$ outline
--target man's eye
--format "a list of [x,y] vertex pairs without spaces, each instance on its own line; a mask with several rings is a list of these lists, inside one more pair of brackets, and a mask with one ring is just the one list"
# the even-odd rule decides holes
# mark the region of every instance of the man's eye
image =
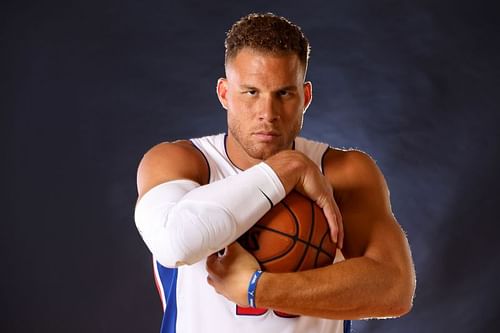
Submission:
[[278,95],[282,97],[285,97],[290,95],[290,92],[286,90],[282,90],[278,92]]
[[250,90],[246,91],[246,95],[247,94],[251,96],[255,96],[257,92],[254,90]]

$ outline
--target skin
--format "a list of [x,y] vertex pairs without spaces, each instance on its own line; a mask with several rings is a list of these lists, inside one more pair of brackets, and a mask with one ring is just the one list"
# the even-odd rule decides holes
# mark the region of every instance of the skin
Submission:
[[[248,49],[244,49],[238,53],[235,59],[230,60],[226,70],[227,78],[220,78],[217,85],[217,94],[222,105],[227,111],[228,130],[229,134],[227,144],[234,163],[245,169],[282,151],[291,148],[294,138],[299,134],[303,121],[303,116],[312,99],[312,86],[310,82],[304,82],[304,70],[297,56],[289,56],[285,57],[262,53]],[[270,76],[268,71],[277,69],[281,69]]]
[[[258,307],[269,308],[288,313],[338,319],[380,318],[401,316],[411,309],[415,285],[415,274],[406,237],[392,214],[387,186],[382,174],[372,159],[362,152],[331,149],[327,152],[324,162],[324,176],[320,173],[316,165],[301,153],[291,149],[293,141],[300,131],[304,113],[312,100],[312,87],[310,82],[304,82],[305,69],[295,54],[279,55],[244,49],[226,63],[226,78],[218,79],[217,94],[222,105],[227,111],[228,126],[227,153],[232,162],[244,170],[264,160],[278,175],[287,193],[294,189],[308,196],[322,207],[330,226],[332,237],[341,248],[346,260],[336,264],[308,271],[289,273],[263,273],[256,290],[256,303]],[[145,155],[138,169],[138,184],[139,198],[155,185],[174,179],[191,179],[201,184],[207,184],[208,172],[204,158],[188,141],[157,145]],[[220,294],[237,304],[247,306],[247,286],[251,276],[260,267],[255,258],[235,242],[228,249],[223,257],[212,255],[207,258],[208,283]]]

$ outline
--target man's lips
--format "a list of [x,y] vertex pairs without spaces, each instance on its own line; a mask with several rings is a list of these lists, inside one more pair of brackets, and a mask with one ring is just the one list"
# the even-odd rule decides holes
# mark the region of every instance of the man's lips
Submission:
[[263,130],[265,131],[257,131],[253,132],[253,136],[254,136],[260,140],[265,141],[271,141],[278,137],[279,135],[279,133],[275,131],[269,131]]

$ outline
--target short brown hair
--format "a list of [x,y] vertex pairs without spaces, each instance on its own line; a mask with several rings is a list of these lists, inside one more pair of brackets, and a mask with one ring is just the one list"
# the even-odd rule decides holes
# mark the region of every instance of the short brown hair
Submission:
[[306,70],[309,58],[310,50],[309,42],[299,27],[285,18],[269,13],[263,14],[253,13],[241,18],[235,23],[227,33],[225,41],[225,63],[236,56],[242,49],[246,47],[260,51],[281,54],[285,54],[289,53],[296,54]]

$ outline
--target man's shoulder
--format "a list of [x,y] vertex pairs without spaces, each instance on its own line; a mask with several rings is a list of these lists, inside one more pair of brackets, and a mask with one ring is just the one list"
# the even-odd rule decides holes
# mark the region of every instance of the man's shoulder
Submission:
[[324,168],[325,174],[337,184],[342,183],[348,183],[353,184],[381,177],[381,173],[374,159],[367,153],[357,149],[343,149],[330,147],[325,155],[324,162]]
[[332,146],[325,142],[300,136],[295,139],[295,147],[316,147],[320,149],[325,149],[325,162],[329,164],[340,164],[336,166],[345,166],[361,164],[370,164],[374,163],[374,161],[369,154],[359,149],[351,148],[341,148]]
[[337,169],[349,169],[367,166],[373,165],[376,163],[371,156],[367,153],[359,149],[349,148],[350,149],[332,147],[330,146],[325,156],[325,164],[329,166],[333,166]]
[[206,182],[208,171],[206,161],[200,151],[192,144],[190,140],[179,140],[171,142],[164,142],[157,144],[147,151],[142,158],[139,164],[138,171],[138,176],[143,176],[149,179],[154,185],[174,179],[179,179],[184,178],[193,180],[201,184]]
[[189,157],[192,153],[196,151],[193,145],[190,140],[181,139],[183,140],[169,141],[165,141],[157,144],[150,148],[143,157],[150,158],[167,158],[171,156],[181,155],[179,156]]

